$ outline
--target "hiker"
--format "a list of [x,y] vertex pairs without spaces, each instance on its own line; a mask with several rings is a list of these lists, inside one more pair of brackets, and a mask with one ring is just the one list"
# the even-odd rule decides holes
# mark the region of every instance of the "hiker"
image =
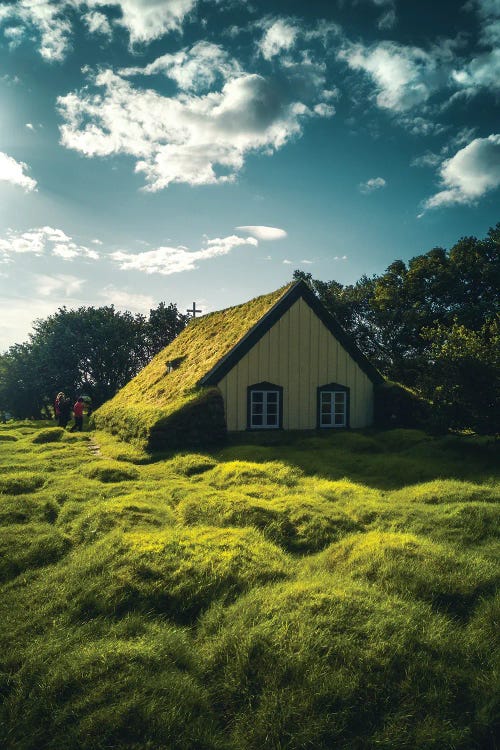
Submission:
[[65,396],[64,392],[59,392],[56,397],[55,399],[54,406],[54,417],[56,421],[57,421],[59,426],[63,426],[61,424],[61,419],[60,421],[61,414],[60,405]]
[[73,411],[74,417],[75,422],[70,431],[74,432],[75,430],[82,431],[83,425],[83,419],[84,401],[82,397],[80,396],[75,403],[73,407]]
[[63,395],[63,397],[59,402],[59,416],[58,425],[64,428],[66,428],[70,418],[71,412],[71,402],[70,398]]

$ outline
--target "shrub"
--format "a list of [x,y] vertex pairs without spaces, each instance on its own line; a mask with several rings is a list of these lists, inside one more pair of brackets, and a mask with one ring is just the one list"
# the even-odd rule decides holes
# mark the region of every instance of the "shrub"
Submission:
[[103,460],[93,462],[82,468],[82,473],[89,478],[98,480],[105,483],[109,483],[133,480],[139,478],[139,473],[136,467],[124,465],[121,461]]
[[22,472],[9,472],[0,477],[0,494],[8,494],[15,495],[31,493],[43,486],[45,482],[45,477],[39,473],[20,471]]
[[0,528],[0,581],[5,581],[30,568],[38,568],[57,561],[66,554],[70,546],[69,540],[52,526],[40,523],[29,523],[20,525],[10,525],[6,527]]
[[65,433],[64,429],[60,427],[54,427],[41,430],[32,438],[32,442],[36,444],[41,444],[55,442],[59,442]]
[[254,590],[227,608],[214,607],[203,618],[198,639],[205,659],[205,683],[210,686],[215,706],[225,724],[230,747],[246,750],[268,747],[294,750],[309,747],[321,750],[336,748],[367,750],[374,748],[471,748],[472,719],[463,705],[470,705],[469,660],[460,632],[445,618],[433,613],[425,603],[408,603],[367,588],[325,575],[305,581],[281,583]]
[[375,425],[380,429],[388,429],[400,427],[407,428],[424,427],[432,415],[431,405],[412,390],[398,383],[385,381],[375,386],[374,395],[374,417]]

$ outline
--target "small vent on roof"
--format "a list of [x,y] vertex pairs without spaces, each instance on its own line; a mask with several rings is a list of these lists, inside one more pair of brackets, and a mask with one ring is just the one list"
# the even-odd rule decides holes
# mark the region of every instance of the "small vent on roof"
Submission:
[[168,373],[170,373],[179,368],[179,367],[185,358],[186,357],[182,356],[180,357],[166,361],[167,374]]

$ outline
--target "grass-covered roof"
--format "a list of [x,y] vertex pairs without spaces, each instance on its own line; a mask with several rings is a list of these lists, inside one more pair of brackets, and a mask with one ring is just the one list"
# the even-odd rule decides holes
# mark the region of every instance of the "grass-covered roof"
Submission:
[[[227,355],[259,320],[269,311],[293,285],[289,284],[269,294],[261,296],[243,304],[208,314],[192,320],[180,335],[154,358],[135,378],[95,412],[94,421],[98,428],[108,430],[124,439],[151,445],[151,434],[168,428],[169,419],[175,414],[205,399],[209,396],[209,389],[200,388],[196,385],[221,359]],[[177,365],[172,371],[168,371],[169,361]]]

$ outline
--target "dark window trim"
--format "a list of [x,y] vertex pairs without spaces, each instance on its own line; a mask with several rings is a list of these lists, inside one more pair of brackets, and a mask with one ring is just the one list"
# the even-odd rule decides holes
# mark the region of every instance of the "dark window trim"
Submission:
[[[270,431],[278,429],[283,429],[283,387],[279,385],[271,383],[267,381],[262,381],[262,382],[254,384],[247,387],[247,430],[254,431]],[[278,407],[279,411],[278,418],[278,423],[277,427],[271,427],[267,426],[259,427],[251,426],[251,393],[254,391],[278,391]]]
[[[317,429],[334,429],[341,430],[350,428],[350,388],[346,386],[336,383],[330,383],[317,387],[317,416],[316,425]],[[346,393],[346,424],[341,426],[330,425],[332,426],[321,425],[321,392],[342,392]]]

